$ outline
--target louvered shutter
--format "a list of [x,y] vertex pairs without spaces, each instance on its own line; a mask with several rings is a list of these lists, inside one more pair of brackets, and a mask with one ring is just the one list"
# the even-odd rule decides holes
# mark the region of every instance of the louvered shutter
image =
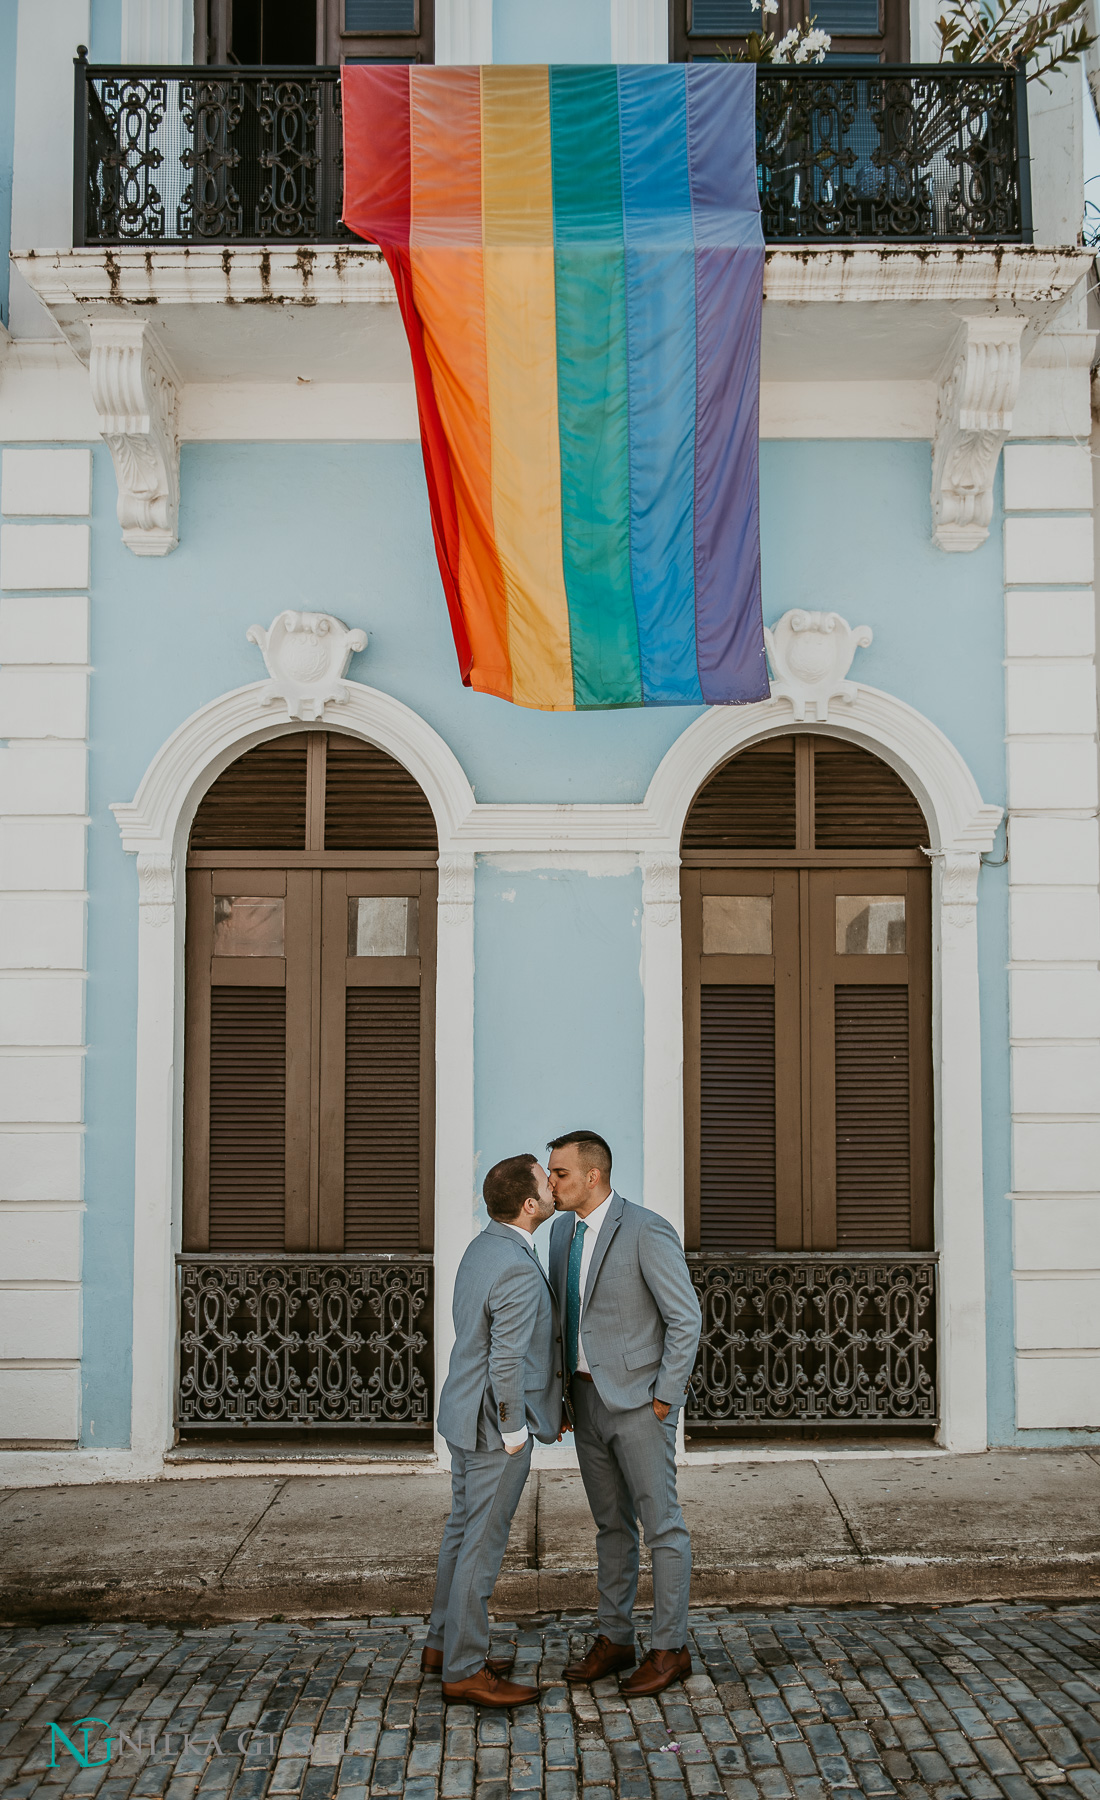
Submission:
[[328,736],[326,765],[324,842],[326,850],[436,850],[437,836],[433,814],[424,792],[403,765],[372,745],[331,732]]
[[916,849],[929,842],[928,829],[918,802],[897,774],[888,765],[860,747],[838,741],[814,740],[814,842],[816,849]]
[[767,740],[738,754],[712,775],[694,801],[683,831],[684,851],[715,849],[794,849],[796,841],[796,789],[794,740],[790,737]]
[[210,1250],[281,1251],[284,1247],[286,1087],[285,991],[279,987],[215,986],[210,993],[209,1204],[209,1246]]
[[835,991],[836,1237],[837,1248],[909,1249],[911,1238],[911,1138],[908,988],[904,985],[838,985]]
[[197,809],[189,842],[192,850],[302,850],[306,844],[307,760],[307,733],[294,733],[259,745],[230,765],[210,788]]
[[700,1244],[701,1249],[755,1251],[774,1249],[776,1232],[776,1134],[775,997],[772,985],[706,985],[701,989]]
[[419,989],[410,987],[360,987],[347,990],[345,1036],[344,1202],[344,1245],[348,1251],[414,1252],[419,1248],[421,1051]]

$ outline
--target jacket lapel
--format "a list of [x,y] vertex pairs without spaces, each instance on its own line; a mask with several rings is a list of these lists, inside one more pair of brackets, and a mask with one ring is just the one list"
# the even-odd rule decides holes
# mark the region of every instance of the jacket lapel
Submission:
[[528,1255],[535,1264],[540,1274],[549,1287],[550,1283],[534,1245],[532,1235],[524,1232],[522,1240],[516,1230],[496,1220],[490,1220],[485,1233],[509,1239],[517,1250]]
[[622,1197],[613,1191],[609,1213],[606,1222],[600,1231],[590,1265],[582,1301],[581,1314],[585,1311],[594,1291],[596,1281],[611,1242],[620,1224],[625,1203]]
[[573,1214],[558,1214],[551,1228],[550,1253],[549,1260],[551,1285],[560,1309],[564,1313],[566,1300],[565,1287],[568,1247],[571,1239]]

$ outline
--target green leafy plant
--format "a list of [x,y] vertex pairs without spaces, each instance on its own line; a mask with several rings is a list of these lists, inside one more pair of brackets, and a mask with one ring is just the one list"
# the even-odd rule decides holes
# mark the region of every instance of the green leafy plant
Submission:
[[1096,40],[1085,25],[1085,8],[1081,0],[1055,0],[1055,4],[1032,6],[1025,0],[953,0],[951,7],[935,21],[940,40],[940,61],[950,60],[960,64],[995,62],[1010,70],[1024,69],[1028,80],[1042,80],[1057,68],[1076,63]]

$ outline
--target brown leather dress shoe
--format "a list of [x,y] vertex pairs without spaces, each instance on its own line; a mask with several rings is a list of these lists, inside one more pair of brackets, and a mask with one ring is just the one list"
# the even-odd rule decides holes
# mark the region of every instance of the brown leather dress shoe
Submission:
[[503,1709],[534,1702],[538,1697],[538,1688],[504,1680],[493,1672],[492,1668],[487,1665],[472,1676],[457,1682],[442,1681],[442,1697],[449,1702],[460,1702],[488,1708]]
[[620,1691],[627,1696],[648,1696],[660,1693],[674,1682],[689,1677],[693,1671],[690,1656],[686,1646],[679,1649],[651,1649],[631,1676],[620,1684]]
[[592,1683],[615,1671],[632,1668],[637,1660],[634,1646],[616,1644],[600,1633],[582,1661],[565,1666],[562,1678],[568,1681]]
[[[442,1673],[443,1657],[442,1651],[425,1646],[420,1659],[420,1668],[422,1673]],[[515,1660],[514,1649],[510,1657],[487,1657],[486,1665],[496,1676],[507,1676]]]

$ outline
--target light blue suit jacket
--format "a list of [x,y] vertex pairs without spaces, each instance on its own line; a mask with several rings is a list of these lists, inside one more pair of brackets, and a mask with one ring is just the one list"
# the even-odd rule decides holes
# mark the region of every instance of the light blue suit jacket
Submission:
[[[610,1208],[597,1239],[582,1299],[579,1331],[588,1365],[601,1400],[610,1412],[641,1407],[655,1398],[671,1406],[683,1406],[697,1350],[701,1327],[701,1313],[679,1238],[669,1222],[651,1210],[629,1203],[613,1191]],[[550,1276],[563,1321],[566,1315],[566,1288],[569,1250],[574,1228],[574,1214],[562,1212],[552,1222],[549,1252]]]
[[442,1437],[463,1450],[502,1449],[502,1432],[515,1432],[525,1424],[542,1442],[555,1442],[561,1428],[563,1349],[556,1303],[530,1238],[493,1219],[464,1252],[456,1277],[452,1309],[456,1338],[439,1404],[438,1425]]

